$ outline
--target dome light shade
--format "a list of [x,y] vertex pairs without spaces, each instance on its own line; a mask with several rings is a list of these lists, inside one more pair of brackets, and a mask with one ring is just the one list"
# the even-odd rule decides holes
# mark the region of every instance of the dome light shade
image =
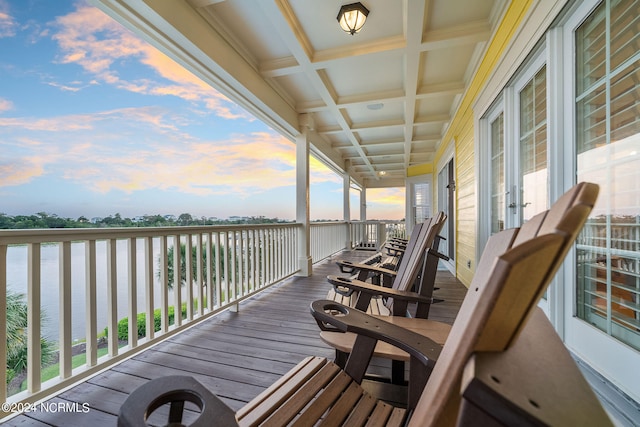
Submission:
[[337,19],[341,28],[352,35],[360,31],[366,21],[369,11],[362,3],[359,2],[350,4],[341,6]]

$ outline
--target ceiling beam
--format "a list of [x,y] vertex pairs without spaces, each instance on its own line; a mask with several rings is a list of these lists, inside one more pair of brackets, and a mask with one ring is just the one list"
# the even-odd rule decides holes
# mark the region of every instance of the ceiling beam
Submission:
[[315,68],[311,58],[313,54],[311,44],[305,34],[304,29],[297,20],[291,7],[286,0],[258,1],[259,6],[267,19],[269,19],[280,35],[295,59],[309,79],[314,88],[337,120],[338,124],[361,156],[364,162],[369,168],[372,174],[375,174],[375,169],[360,146],[360,142],[356,136],[350,129],[351,124],[346,119],[343,113],[337,106],[335,101],[337,97],[334,90],[322,70]]
[[[423,39],[422,28],[424,14],[415,17],[420,21],[420,36],[418,50],[422,52],[447,48],[467,44],[474,44],[488,41],[491,34],[491,25],[485,21],[480,21],[445,29],[427,32]],[[403,36],[396,36],[351,46],[315,51],[310,58],[311,65],[316,69],[326,68],[333,62],[344,60],[353,60],[353,57],[365,55],[393,55],[397,52],[406,48],[410,42]],[[264,77],[275,77],[300,73],[302,69],[293,56],[264,62],[259,65],[260,71]],[[412,0],[406,0],[409,7],[417,7],[411,4]]]

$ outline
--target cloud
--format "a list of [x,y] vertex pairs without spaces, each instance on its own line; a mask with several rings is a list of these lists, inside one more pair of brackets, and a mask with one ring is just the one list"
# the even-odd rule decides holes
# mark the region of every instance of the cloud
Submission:
[[18,26],[16,20],[11,16],[8,3],[4,0],[0,0],[0,38],[9,37],[15,36],[16,32]]
[[376,204],[381,205],[397,205],[405,203],[405,188],[373,188],[367,190],[367,200],[374,200]]
[[29,182],[35,178],[43,175],[44,169],[42,165],[32,159],[20,159],[19,161],[7,162],[0,163],[0,186],[15,186],[24,184]]
[[[9,162],[5,162],[2,176],[12,178],[0,181],[0,186],[15,185],[43,175],[59,177],[100,194],[119,191],[130,194],[140,190],[164,190],[201,195],[229,195],[245,197],[275,188],[295,185],[295,147],[290,141],[270,131],[265,131],[232,135],[220,140],[204,139],[185,133],[179,125],[183,119],[173,112],[157,107],[119,109],[91,114],[79,114],[38,119],[32,118],[0,118],[0,132],[7,136],[3,141],[4,152]],[[20,177],[16,172],[21,169],[35,171]]]
[[5,112],[3,111],[8,111],[13,109],[13,104],[11,101],[1,98],[0,99],[0,113]]
[[[206,84],[200,79],[149,44],[136,36],[97,8],[79,4],[74,12],[57,18],[55,24],[56,31],[52,38],[58,43],[61,53],[57,60],[64,64],[77,64],[94,77],[98,82],[112,85],[119,89],[141,94],[159,96],[174,96],[189,102],[198,104],[214,112],[219,116],[229,119],[243,118],[253,120],[247,113],[236,106],[227,98]],[[140,64],[153,71],[140,72],[146,77],[129,77],[138,69]]]
[[209,195],[229,195],[244,197],[278,187],[295,185],[295,152],[291,143],[276,135],[265,133],[256,133],[226,141],[188,141],[179,146],[153,143],[147,146],[140,146],[133,151],[124,153],[120,150],[111,150],[104,146],[92,146],[76,152],[72,157],[83,158],[91,152],[100,158],[99,165],[88,161],[67,171],[65,177],[87,186],[100,194],[118,190],[127,193],[150,189],[179,191],[186,194]]

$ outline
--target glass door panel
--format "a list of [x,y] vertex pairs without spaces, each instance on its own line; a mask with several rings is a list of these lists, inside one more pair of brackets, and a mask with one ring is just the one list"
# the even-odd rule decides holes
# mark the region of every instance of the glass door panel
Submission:
[[505,202],[505,176],[504,153],[504,113],[500,113],[490,124],[491,172],[491,234],[495,234],[504,229],[505,225],[505,213],[506,209]]
[[547,144],[546,67],[542,67],[519,93],[520,110],[519,143],[519,171],[520,201],[519,205],[520,211],[516,213],[520,216],[519,224],[525,222],[538,213],[548,208],[548,180],[547,157]]
[[578,240],[577,251],[576,316],[633,348],[640,351],[640,52],[640,3],[631,1],[617,1],[602,3],[576,31],[576,132],[577,180],[596,182],[601,186],[598,202]]

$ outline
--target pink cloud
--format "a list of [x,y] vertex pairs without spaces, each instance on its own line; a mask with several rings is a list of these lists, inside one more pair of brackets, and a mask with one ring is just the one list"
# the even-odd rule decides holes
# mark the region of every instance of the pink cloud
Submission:
[[44,169],[42,165],[35,162],[31,159],[22,159],[21,161],[8,163],[0,164],[0,178],[1,186],[14,186],[24,184],[29,182],[33,179],[40,176],[44,173]]
[[[175,96],[190,102],[200,103],[220,116],[229,119],[243,118],[253,120],[244,111],[234,112],[228,99],[161,52],[136,36],[97,8],[80,4],[75,11],[56,20],[57,31],[53,36],[60,47],[62,53],[58,60],[62,63],[74,63],[79,65],[87,72],[95,76],[96,80],[112,85],[120,89],[137,93],[160,96]],[[118,71],[118,67],[127,67],[133,61],[149,67],[158,78],[149,77],[131,80],[124,79]]]
[[13,109],[13,104],[11,101],[1,98],[0,99],[0,113],[5,112],[3,111],[8,111]]
[[11,37],[15,36],[17,27],[17,23],[14,18],[10,15],[9,6],[7,2],[3,0],[0,0],[0,38],[7,37]]

